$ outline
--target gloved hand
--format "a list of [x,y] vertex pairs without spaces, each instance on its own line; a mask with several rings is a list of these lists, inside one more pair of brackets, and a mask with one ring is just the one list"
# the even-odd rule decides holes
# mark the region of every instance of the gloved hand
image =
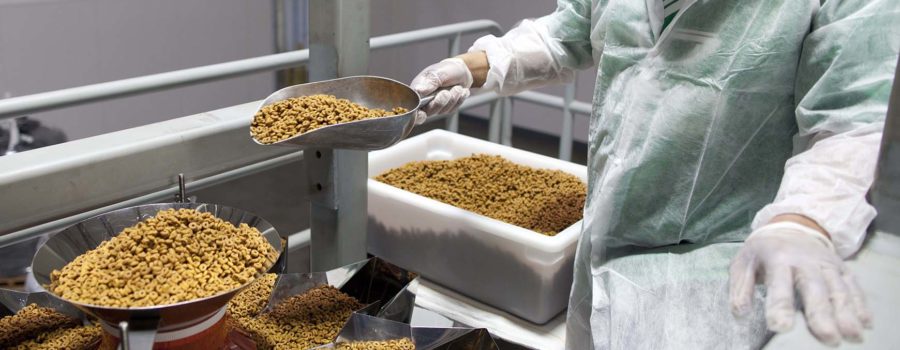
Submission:
[[422,124],[428,115],[438,115],[448,113],[458,108],[470,93],[469,89],[473,83],[473,77],[464,61],[459,58],[448,58],[426,68],[417,75],[409,86],[423,97],[427,96],[442,88],[448,88],[437,93],[432,101],[417,112],[416,119],[416,124]]
[[739,317],[750,312],[755,283],[764,281],[767,291],[765,310],[768,329],[777,332],[785,332],[792,328],[796,310],[794,298],[796,287],[802,302],[802,306],[809,330],[820,342],[834,346],[838,345],[842,338],[851,342],[861,342],[863,327],[871,328],[872,317],[866,305],[863,293],[826,236],[811,228],[794,222],[778,222],[761,227],[750,236],[732,262],[730,269],[730,297],[732,312]]

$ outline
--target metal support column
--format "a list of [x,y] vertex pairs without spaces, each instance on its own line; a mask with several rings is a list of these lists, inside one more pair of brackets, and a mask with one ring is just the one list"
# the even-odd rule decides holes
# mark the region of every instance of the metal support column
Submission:
[[[306,152],[311,204],[311,270],[323,271],[363,259],[366,255],[367,193],[366,183],[367,175],[367,151],[311,149]],[[369,0],[309,0],[310,81],[314,81],[367,73],[369,46]]]

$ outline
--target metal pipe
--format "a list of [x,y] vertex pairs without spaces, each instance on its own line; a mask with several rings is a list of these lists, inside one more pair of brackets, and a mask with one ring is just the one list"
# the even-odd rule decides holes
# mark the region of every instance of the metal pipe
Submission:
[[253,58],[151,75],[47,92],[0,100],[0,119],[14,117],[22,115],[103,100],[193,84],[277,69],[290,67],[308,60],[309,55],[308,50],[296,51]]
[[447,38],[459,34],[463,35],[486,31],[491,34],[498,35],[502,34],[502,29],[496,22],[489,20],[476,20],[416,30],[386,35],[372,38],[370,44],[372,49],[380,49],[389,48],[414,43],[427,41],[442,38]]
[[513,131],[512,122],[513,99],[509,97],[504,97],[501,101],[502,105],[501,132],[501,144],[508,146],[512,146],[512,129]]
[[[41,93],[0,100],[0,119],[4,119],[44,111],[83,104],[91,102],[127,96],[255,73],[291,67],[309,61],[309,50],[300,50],[168,72]],[[456,35],[487,31],[493,34],[498,34],[502,31],[497,23],[489,20],[477,20],[370,38],[370,49],[381,49],[441,38],[448,38]]]
[[[449,116],[446,122],[446,130],[456,133],[458,132],[459,112],[458,110]],[[449,52],[448,57],[452,57],[458,55],[459,51],[461,35],[457,34],[450,39],[449,46]]]
[[[179,186],[172,187],[120,202],[91,210],[4,235],[0,235],[0,247],[9,245],[35,238],[43,234],[65,228],[88,218],[114,210],[158,201],[170,198],[179,192]],[[301,150],[224,172],[186,183],[185,187],[186,191],[195,191],[236,179],[272,169],[287,164],[303,160],[303,151]]]
[[285,0],[273,0],[273,14],[274,44],[276,53],[286,52],[285,38],[286,36],[285,17]]
[[[515,99],[529,102],[549,107],[562,108],[565,104],[564,98],[562,97],[531,91],[524,91],[510,97]],[[591,104],[579,101],[574,101],[569,105],[572,112],[583,115],[590,115],[592,110]]]
[[576,82],[574,81],[570,84],[566,85],[563,100],[563,117],[562,129],[560,134],[559,155],[559,159],[570,161],[572,154],[572,146],[574,117],[571,109],[571,105],[575,94]]
[[502,99],[494,100],[491,106],[491,110],[489,120],[488,141],[496,143],[500,143],[501,137],[502,116],[503,104]]

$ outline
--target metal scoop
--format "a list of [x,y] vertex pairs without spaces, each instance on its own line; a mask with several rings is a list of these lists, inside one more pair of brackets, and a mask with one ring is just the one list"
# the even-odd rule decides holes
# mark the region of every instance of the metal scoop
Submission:
[[[415,112],[433,99],[433,95],[422,97],[405,84],[391,79],[374,76],[354,76],[291,86],[277,91],[265,98],[253,115],[265,106],[286,99],[319,94],[325,94],[348,100],[368,108],[376,108],[391,110],[396,107],[406,108],[409,112],[399,115],[354,121],[327,126],[306,132],[281,141],[264,145],[275,145],[295,147],[311,147],[335,149],[374,150],[388,147],[398,142],[407,136],[415,125]],[[255,143],[264,144],[254,138]]]

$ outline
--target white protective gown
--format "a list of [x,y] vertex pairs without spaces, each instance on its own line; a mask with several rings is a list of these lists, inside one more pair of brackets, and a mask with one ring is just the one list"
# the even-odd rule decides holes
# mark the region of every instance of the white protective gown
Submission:
[[556,12],[535,20],[526,20],[501,38],[490,36],[479,39],[469,51],[485,51],[491,67],[484,87],[506,94],[570,79],[576,70],[598,65],[589,136],[589,190],[568,313],[567,344],[570,349],[657,349],[760,348],[768,338],[760,299],[755,300],[755,313],[747,319],[735,320],[728,309],[728,265],[747,234],[779,214],[796,213],[812,218],[831,234],[838,252],[845,257],[856,252],[875,213],[864,197],[870,186],[900,43],[900,0],[686,0],[676,18],[662,31],[663,3],[659,0],[559,0]]

